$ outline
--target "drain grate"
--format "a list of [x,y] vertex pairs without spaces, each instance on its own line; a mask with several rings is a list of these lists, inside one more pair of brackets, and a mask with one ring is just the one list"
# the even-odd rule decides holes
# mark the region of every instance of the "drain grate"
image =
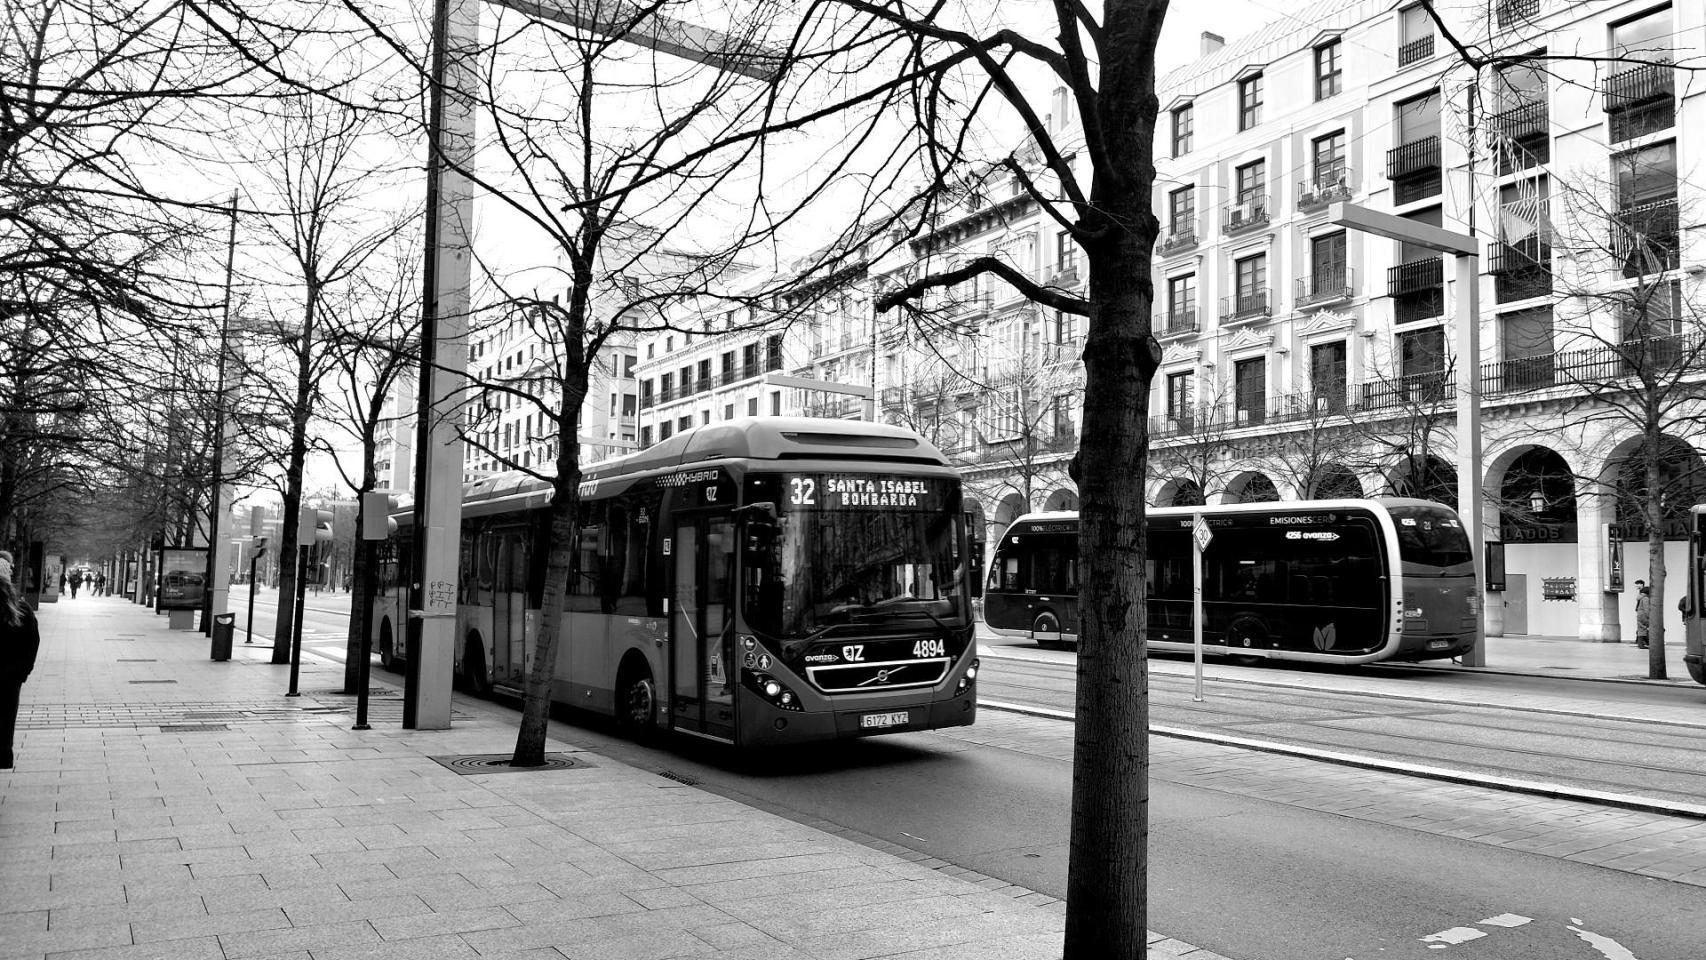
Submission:
[[175,684],[178,682],[174,679],[146,679],[144,680],[135,680],[127,681],[131,684]]
[[229,725],[220,723],[218,724],[162,724],[159,728],[161,733],[190,733],[213,732],[224,732],[229,731]]
[[661,770],[659,775],[665,778],[682,784],[688,786],[698,786],[700,781],[694,777],[669,770]]
[[509,764],[513,754],[497,754],[454,756],[433,756],[429,758],[452,771],[462,775],[502,773],[523,773],[591,767],[592,763],[582,758],[564,753],[547,753],[541,766],[519,767]]

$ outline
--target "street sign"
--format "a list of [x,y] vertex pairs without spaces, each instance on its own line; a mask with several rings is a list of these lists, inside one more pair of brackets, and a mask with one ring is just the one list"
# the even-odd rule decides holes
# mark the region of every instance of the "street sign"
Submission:
[[1212,533],[1205,519],[1199,513],[1194,519],[1192,532],[1198,550],[1202,551],[1206,549],[1212,539]]

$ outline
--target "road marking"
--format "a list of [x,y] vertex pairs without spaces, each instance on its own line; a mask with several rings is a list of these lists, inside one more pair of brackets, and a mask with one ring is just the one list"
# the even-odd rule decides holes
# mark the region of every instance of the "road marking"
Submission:
[[1572,917],[1572,925],[1566,925],[1577,937],[1587,943],[1608,960],[1640,960],[1630,950],[1608,937],[1581,929],[1582,920]]
[[1434,950],[1445,949],[1450,946],[1457,945],[1488,936],[1485,932],[1473,927],[1456,927],[1420,938],[1420,942],[1428,944],[1429,948]]

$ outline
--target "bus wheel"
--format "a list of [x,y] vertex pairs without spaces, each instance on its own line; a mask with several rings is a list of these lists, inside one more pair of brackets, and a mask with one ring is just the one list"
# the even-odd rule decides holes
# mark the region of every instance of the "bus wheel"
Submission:
[[477,696],[486,697],[492,693],[492,685],[488,674],[483,646],[478,635],[471,635],[466,640],[462,666],[463,680],[468,690]]
[[644,738],[652,732],[656,724],[657,702],[655,684],[648,668],[643,666],[626,668],[618,685],[617,722],[627,736],[637,739]]
[[[1225,641],[1229,649],[1244,648],[1265,648],[1267,644],[1267,631],[1260,621],[1253,617],[1245,616],[1235,620],[1229,625],[1225,637]],[[1231,654],[1230,659],[1237,664],[1247,666],[1259,666],[1264,664],[1267,658],[1258,656]]]
[[379,654],[381,667],[390,672],[400,672],[400,663],[396,655],[394,638],[390,622],[387,620],[382,622],[379,644]]
[[1032,627],[1032,635],[1035,639],[1038,647],[1044,649],[1060,649],[1064,646],[1060,639],[1061,628],[1058,620],[1053,613],[1044,613],[1037,616]]

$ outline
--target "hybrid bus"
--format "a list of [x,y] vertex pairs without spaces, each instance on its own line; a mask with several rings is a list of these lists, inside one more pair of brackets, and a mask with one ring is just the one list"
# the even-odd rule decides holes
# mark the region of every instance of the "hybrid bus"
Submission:
[[[1295,660],[1357,664],[1388,660],[1411,661],[1455,657],[1469,650],[1478,635],[1479,589],[1466,532],[1452,509],[1431,501],[1385,498],[1150,509],[1147,513],[1149,646],[1155,650],[1185,652],[1193,650],[1193,522],[1200,513],[1212,534],[1203,556],[1204,652],[1250,661]],[[1024,515],[1011,524],[994,552],[983,605],[987,625],[994,633],[1050,646],[1074,643],[1079,625],[1078,514],[1063,512]]]
[[[975,717],[976,654],[972,600],[981,587],[981,515],[966,508],[957,474],[938,450],[912,431],[880,424],[795,418],[746,418],[687,430],[641,452],[586,468],[580,491],[579,535],[560,634],[552,699],[612,716],[633,732],[662,728],[744,746],[828,739],[971,724]],[[460,683],[479,692],[521,690],[540,626],[551,488],[545,481],[507,473],[465,487],[459,563],[456,670]],[[387,554],[385,593],[373,612],[382,664],[394,668],[400,657],[412,516],[403,513]]]

